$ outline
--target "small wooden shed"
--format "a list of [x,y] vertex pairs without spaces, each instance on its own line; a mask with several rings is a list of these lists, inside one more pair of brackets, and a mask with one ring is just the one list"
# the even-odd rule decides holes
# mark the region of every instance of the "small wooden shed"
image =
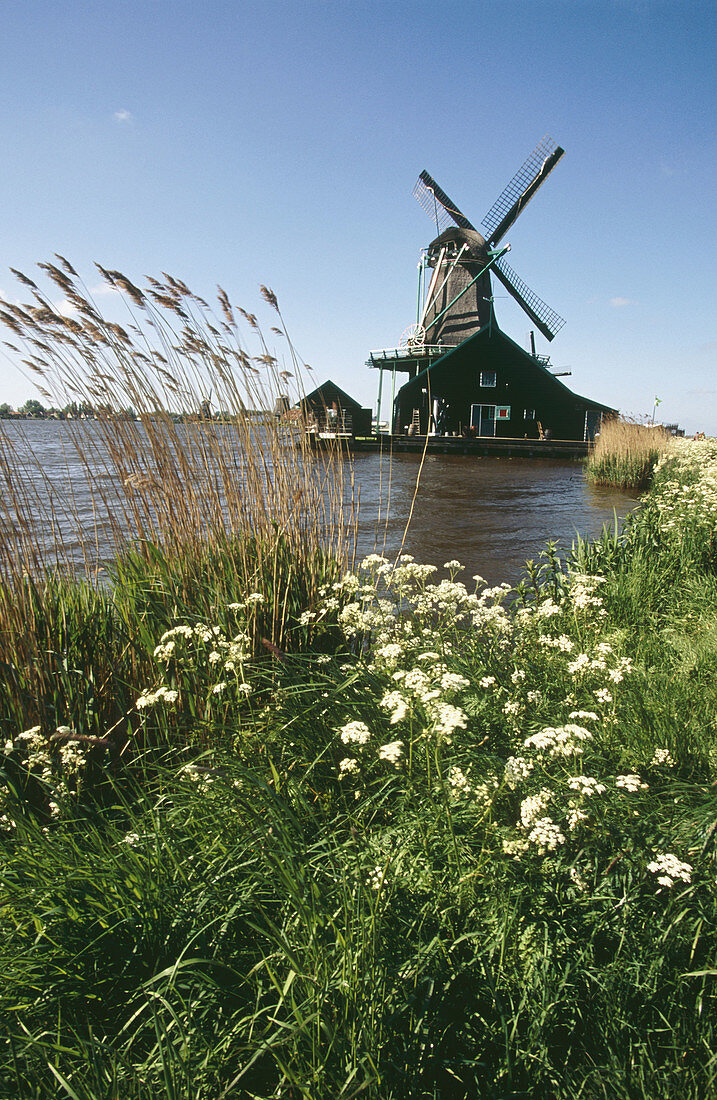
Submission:
[[301,410],[307,429],[318,434],[333,434],[351,436],[369,436],[371,433],[372,409],[364,408],[330,379],[304,397],[296,406]]

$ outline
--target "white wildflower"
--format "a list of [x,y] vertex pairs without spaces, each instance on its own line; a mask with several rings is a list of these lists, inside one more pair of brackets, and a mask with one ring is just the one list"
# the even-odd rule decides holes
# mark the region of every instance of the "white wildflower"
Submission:
[[567,817],[567,823],[570,830],[573,831],[583,822],[588,819],[589,814],[579,807],[574,806],[570,808]]
[[538,618],[549,618],[561,613],[561,609],[560,606],[554,602],[553,598],[548,598],[540,603],[535,609],[535,613]]
[[369,729],[363,722],[357,721],[352,721],[340,728],[341,741],[345,744],[354,744],[359,746],[363,746],[369,741],[371,734]]
[[514,788],[523,780],[528,777],[534,768],[534,763],[522,757],[510,756],[506,762],[504,774],[504,780],[509,787]]
[[502,839],[502,849],[505,854],[518,858],[528,850],[529,846],[529,842],[525,838],[519,837],[515,837],[514,839]]
[[581,753],[583,749],[582,742],[591,739],[592,735],[586,728],[576,724],[569,723],[560,727],[546,727],[537,733],[525,739],[524,746],[528,748],[532,747],[540,751],[547,751],[551,757],[565,756]]
[[384,868],[378,863],[369,873],[366,882],[369,887],[377,891],[380,890],[385,878]]
[[595,691],[594,694],[597,701],[603,703],[608,704],[613,701],[613,697],[611,693],[605,688],[600,688]]
[[153,706],[158,703],[165,703],[170,704],[176,702],[178,698],[178,691],[161,686],[153,691],[145,689],[137,699],[135,705],[139,709],[146,709]]
[[154,657],[158,660],[166,662],[170,660],[173,656],[176,648],[176,643],[173,639],[157,646],[154,651]]
[[690,864],[681,861],[672,853],[659,853],[654,860],[647,864],[647,870],[658,876],[657,880],[660,885],[669,888],[679,881],[690,883],[693,869]]
[[675,762],[668,748],[656,748],[651,761],[651,766],[660,766],[673,767]]
[[359,771],[359,764],[357,760],[353,758],[347,757],[341,760],[339,764],[339,769],[341,777],[345,775],[354,774]]
[[617,776],[615,782],[616,787],[624,789],[631,793],[634,793],[640,790],[648,790],[648,784],[643,782],[639,775],[630,773]]
[[551,797],[551,792],[544,788],[539,793],[527,797],[521,802],[520,811],[520,820],[524,828],[528,829],[536,821],[543,816]]
[[460,767],[454,765],[449,770],[447,777],[448,783],[454,796],[469,796],[472,792],[472,787],[467,778]]
[[470,686],[470,681],[466,678],[458,673],[450,672],[444,672],[440,678],[440,687],[447,692],[459,691]]
[[547,816],[534,821],[533,826],[528,835],[528,840],[537,846],[542,855],[548,851],[553,851],[560,845],[565,843],[566,839],[560,828]]
[[463,710],[450,704],[442,702],[435,707],[433,714],[434,730],[439,737],[444,737],[448,740],[456,729],[466,728],[467,724],[467,716]]
[[379,748],[379,758],[387,761],[397,767],[403,752],[404,742],[399,740],[391,742],[385,744]]
[[578,792],[586,796],[590,796],[603,793],[606,789],[605,785],[601,783],[594,777],[580,775],[569,778],[568,783],[569,788]]
[[394,725],[403,720],[407,714],[408,708],[408,700],[398,691],[394,691],[385,694],[381,700],[380,705],[385,709],[391,711],[390,723]]

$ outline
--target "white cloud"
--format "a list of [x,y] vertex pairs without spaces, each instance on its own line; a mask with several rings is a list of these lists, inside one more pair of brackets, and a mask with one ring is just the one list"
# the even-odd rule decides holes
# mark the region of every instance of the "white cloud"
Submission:
[[113,116],[115,120],[119,123],[127,123],[133,120],[133,116],[129,110],[123,108],[119,110],[115,111]]
[[618,296],[610,299],[610,305],[613,307],[623,307],[633,303],[631,299],[624,297]]
[[119,290],[107,283],[103,282],[91,287],[89,292],[94,296],[99,296],[119,294]]
[[63,299],[57,302],[53,302],[53,307],[58,314],[65,317],[72,317],[78,313],[77,307],[67,299]]

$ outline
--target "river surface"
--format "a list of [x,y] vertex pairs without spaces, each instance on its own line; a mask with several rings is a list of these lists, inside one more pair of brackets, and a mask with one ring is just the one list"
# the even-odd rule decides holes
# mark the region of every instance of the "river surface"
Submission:
[[[402,547],[419,561],[441,566],[453,558],[465,565],[468,578],[477,572],[491,584],[518,581],[525,559],[536,558],[548,540],[556,540],[564,551],[570,549],[576,535],[597,536],[605,524],[612,525],[636,506],[637,496],[615,490],[592,487],[586,480],[580,462],[443,455],[426,456],[417,493],[414,497],[420,455],[395,455],[389,471],[386,459],[381,470],[379,455],[357,455],[355,459],[356,480],[361,487],[359,549],[369,549],[372,522],[379,535],[377,550],[385,534],[386,554],[391,557]],[[390,474],[391,488],[388,522],[378,520],[379,480],[383,483],[384,498]]]
[[[548,539],[556,540],[566,552],[577,534],[592,537],[636,506],[636,495],[589,486],[579,462],[430,454],[421,465],[421,455],[398,455],[358,454],[352,459],[355,485],[360,496],[357,548],[360,555],[377,550],[392,558],[400,551],[413,555],[417,561],[440,565],[453,558],[465,565],[467,578],[478,572],[491,584],[518,581],[525,559],[537,557]],[[60,532],[65,553],[78,553],[83,539],[77,524],[91,531],[101,556],[104,544],[110,554],[110,528],[89,488],[84,465],[73,445],[70,427],[60,422],[27,421],[3,424],[4,435],[23,464],[23,479],[35,497],[30,516],[50,546],[53,529]],[[95,490],[112,482],[113,476],[100,460],[91,472]],[[6,531],[14,513],[5,482],[0,499]],[[72,518],[62,520],[63,502],[72,501]],[[82,425],[88,439],[97,439],[96,425]],[[0,468],[8,455],[0,455]]]

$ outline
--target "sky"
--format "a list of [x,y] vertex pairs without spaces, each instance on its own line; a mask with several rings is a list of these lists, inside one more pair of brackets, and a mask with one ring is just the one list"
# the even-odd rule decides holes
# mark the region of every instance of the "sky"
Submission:
[[[717,173],[717,5],[696,0],[307,0],[90,0],[3,0],[0,39],[0,295],[25,301],[8,268],[33,273],[35,263],[63,253],[91,285],[94,260],[135,280],[169,271],[205,298],[221,283],[233,301],[275,324],[257,289],[262,282],[277,293],[291,338],[314,371],[316,385],[330,378],[365,404],[375,406],[379,373],[364,366],[369,350],[394,346],[416,317],[417,259],[436,232],[411,191],[425,167],[476,226],[536,144],[548,133],[567,153],[508,234],[511,268],[567,322],[551,345],[536,333],[537,346],[576,392],[640,419],[653,414],[688,430],[717,434],[717,219],[714,196]],[[36,394],[11,357],[0,355],[0,400],[17,406]],[[503,330],[524,347],[532,323],[496,283],[496,315]]]

